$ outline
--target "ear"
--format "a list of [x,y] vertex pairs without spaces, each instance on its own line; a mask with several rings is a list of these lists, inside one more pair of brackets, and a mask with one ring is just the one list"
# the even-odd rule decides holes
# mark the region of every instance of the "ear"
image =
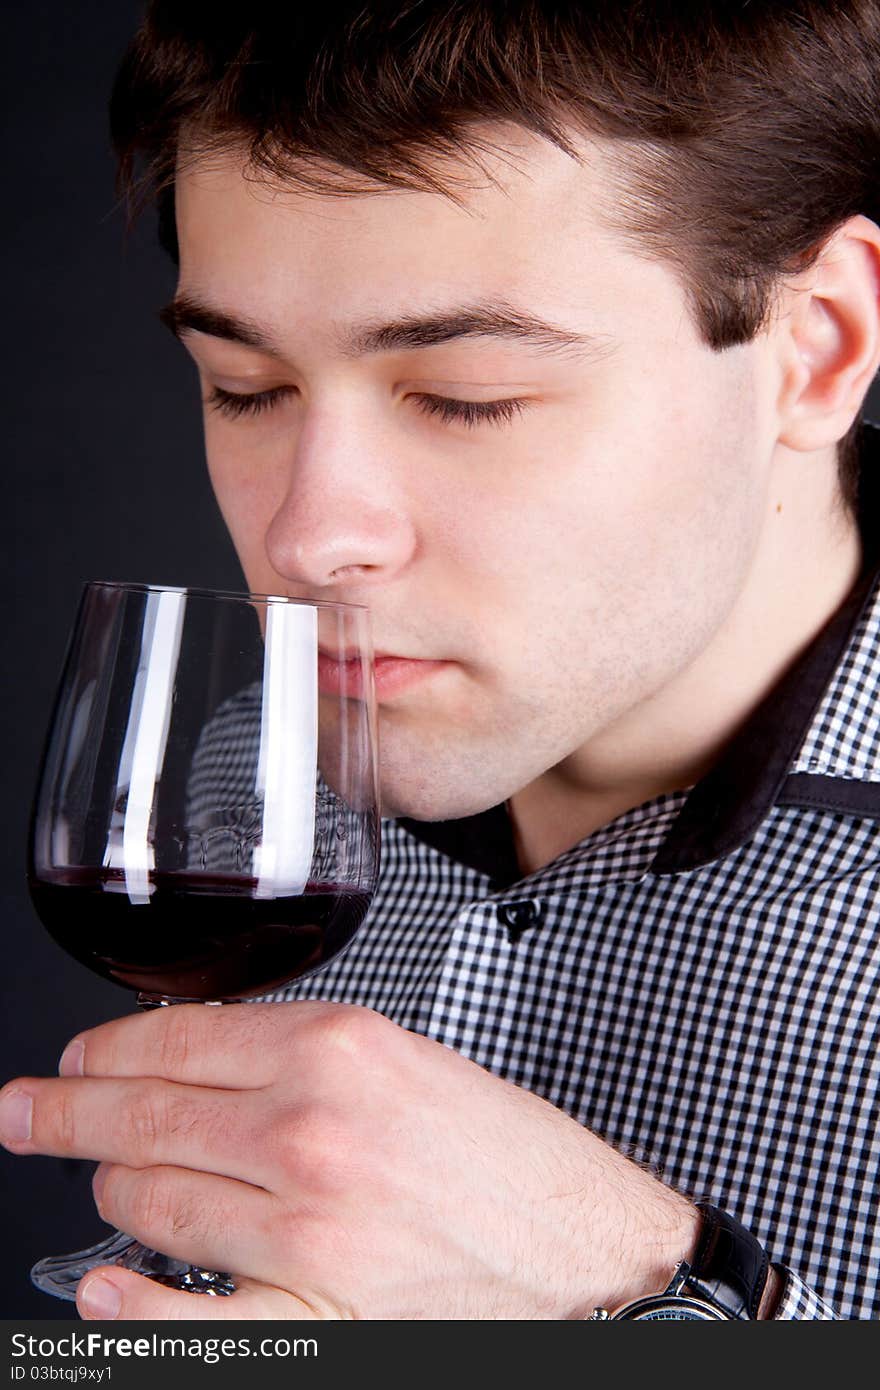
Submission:
[[880,364],[880,228],[864,216],[849,219],[824,245],[818,258],[802,276],[786,283],[778,326],[783,356],[783,375],[779,402],[780,442],[797,451],[814,451],[840,442],[854,421]]

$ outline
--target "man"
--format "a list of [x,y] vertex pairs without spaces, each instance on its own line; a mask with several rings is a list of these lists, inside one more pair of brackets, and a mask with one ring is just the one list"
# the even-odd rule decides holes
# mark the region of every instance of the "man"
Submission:
[[251,19],[220,19],[197,3],[155,4],[121,74],[113,109],[124,169],[146,154],[181,279],[166,317],[200,370],[210,474],[250,588],[369,603],[376,637],[385,828],[383,880],[367,926],[349,953],[284,1003],[169,1010],[97,1028],[69,1045],[57,1080],[15,1080],[3,1092],[0,1129],[10,1149],[98,1158],[95,1191],[102,1216],[150,1245],[236,1277],[231,1299],[197,1299],[113,1268],[84,1278],[78,1301],[84,1317],[586,1318],[657,1293],[731,1317],[877,1316],[877,881],[880,754],[875,706],[880,644],[869,442],[855,437],[861,405],[880,361],[880,11],[874,0],[822,5],[541,5],[425,4],[332,5],[305,19],[268,3]]

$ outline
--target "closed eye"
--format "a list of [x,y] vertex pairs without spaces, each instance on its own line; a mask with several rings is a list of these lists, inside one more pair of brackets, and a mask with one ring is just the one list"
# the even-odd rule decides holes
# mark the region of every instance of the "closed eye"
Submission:
[[250,415],[254,416],[270,409],[282,400],[295,393],[295,388],[287,386],[280,386],[256,393],[244,394],[229,392],[219,387],[213,386],[206,403],[220,414],[232,418],[237,418]]
[[[482,402],[424,394],[413,394],[411,398],[422,413],[437,417],[447,423],[462,423],[471,428],[481,423],[508,423],[528,406],[528,401],[514,398]],[[289,386],[280,386],[256,393],[233,393],[215,385],[207,398],[207,405],[220,414],[233,419],[248,416],[256,416],[271,409],[282,401],[296,394],[296,389]]]
[[429,395],[417,395],[413,398],[419,410],[426,414],[437,416],[444,421],[464,423],[468,428],[484,422],[505,423],[523,412],[529,402],[518,399],[505,399],[494,401],[479,402]]

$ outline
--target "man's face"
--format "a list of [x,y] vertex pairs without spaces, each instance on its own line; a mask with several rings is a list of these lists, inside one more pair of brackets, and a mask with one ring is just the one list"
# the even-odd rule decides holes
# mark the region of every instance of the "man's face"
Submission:
[[[603,214],[609,184],[598,152],[581,165],[539,139],[520,135],[492,165],[497,182],[472,183],[459,205],[434,193],[386,191],[345,197],[274,188],[245,175],[235,153],[181,172],[177,192],[183,316],[213,331],[183,331],[202,380],[210,476],[251,590],[369,604],[377,653],[412,663],[378,662],[383,803],[386,812],[439,820],[495,805],[552,768],[577,767],[702,660],[735,614],[761,542],[773,445],[773,400],[761,342],[716,355],[701,342],[674,272],[637,254]],[[251,344],[228,339],[229,323],[196,318],[194,304],[253,329]]]

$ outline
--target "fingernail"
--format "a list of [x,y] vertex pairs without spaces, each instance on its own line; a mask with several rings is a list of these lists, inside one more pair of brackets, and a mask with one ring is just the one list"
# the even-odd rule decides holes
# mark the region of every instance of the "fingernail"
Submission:
[[122,1301],[121,1291],[110,1280],[102,1276],[97,1276],[82,1285],[79,1300],[83,1312],[89,1319],[100,1320],[116,1319],[120,1310]]
[[101,1197],[105,1183],[106,1171],[101,1164],[95,1171],[92,1182],[92,1187],[94,1199],[100,1213]]
[[60,1076],[70,1076],[83,1075],[84,1044],[81,1039],[73,1039],[66,1047],[60,1059],[58,1070]]
[[0,1140],[4,1143],[14,1143],[30,1140],[32,1132],[32,1123],[33,1101],[31,1095],[14,1090],[7,1093],[0,1101]]

